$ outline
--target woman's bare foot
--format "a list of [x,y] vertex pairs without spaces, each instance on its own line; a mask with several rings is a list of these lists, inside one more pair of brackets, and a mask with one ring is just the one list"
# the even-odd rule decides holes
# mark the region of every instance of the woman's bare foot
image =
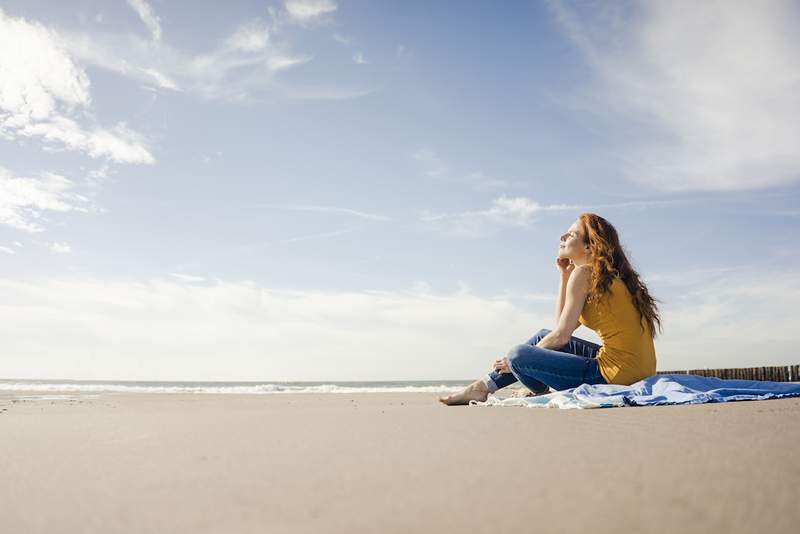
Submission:
[[468,405],[470,400],[473,400],[484,402],[488,397],[489,391],[487,385],[481,380],[477,380],[465,388],[462,392],[449,395],[445,397],[439,397],[439,401],[446,405]]

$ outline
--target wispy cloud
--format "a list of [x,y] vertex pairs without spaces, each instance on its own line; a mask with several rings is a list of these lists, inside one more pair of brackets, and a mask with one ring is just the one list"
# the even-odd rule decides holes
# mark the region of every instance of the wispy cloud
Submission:
[[60,254],[66,254],[72,252],[72,248],[70,244],[65,242],[47,242],[46,245],[48,249],[55,253]]
[[266,23],[259,18],[243,23],[207,53],[192,54],[173,47],[163,40],[156,43],[143,40],[137,36],[108,33],[77,33],[63,29],[59,32],[69,50],[79,61],[116,72],[123,75],[160,88],[172,90],[184,89],[205,98],[240,99],[255,91],[262,91],[271,86],[275,72],[306,63],[312,59],[309,55],[295,55],[286,51],[284,46],[271,43]]
[[565,32],[584,53],[599,78],[585,95],[585,109],[598,114],[608,110],[610,120],[627,122],[629,129],[619,161],[629,179],[663,191],[744,190],[795,183],[800,179],[800,76],[800,44],[796,29],[800,8],[796,2],[643,2],[635,4],[570,4],[552,0],[551,6]]
[[[266,208],[293,211],[300,211],[327,214],[341,215],[376,221],[388,221],[393,219],[391,217],[379,214],[360,211],[349,208],[334,206],[308,205],[294,204],[283,205],[274,204],[258,204],[257,208]],[[253,243],[239,247],[238,250],[245,251],[266,247],[276,244],[285,244],[309,240],[335,237],[360,230],[358,228],[349,228],[345,229],[303,235],[262,243]]]
[[369,95],[375,92],[376,88],[366,87],[344,87],[336,85],[327,85],[321,84],[306,86],[294,84],[290,86],[276,81],[273,85],[280,94],[285,97],[300,100],[329,100],[333,101],[354,99]]
[[319,20],[326,15],[334,12],[338,7],[335,1],[331,0],[285,0],[284,4],[286,11],[291,18],[300,23],[306,23]]
[[144,24],[151,33],[154,40],[159,40],[161,37],[161,31],[160,20],[151,6],[144,0],[128,0],[128,3],[133,10],[137,13]]
[[0,167],[0,224],[32,233],[45,231],[43,224],[47,222],[46,212],[67,212],[71,211],[88,212],[87,198],[73,192],[74,184],[64,177],[53,173],[45,173],[36,177],[15,177],[7,169]]
[[480,210],[470,210],[448,213],[433,213],[424,209],[419,216],[420,220],[436,225],[446,234],[459,237],[478,238],[492,234],[497,226],[512,226],[527,228],[542,214],[550,212],[571,212],[596,211],[600,209],[641,209],[672,206],[685,202],[694,202],[698,199],[680,199],[636,200],[614,203],[586,204],[551,204],[543,205],[525,196],[508,197],[504,195],[493,200],[490,207]]
[[180,91],[182,90],[178,85],[175,80],[153,68],[140,68],[141,72],[150,77],[155,82],[158,87],[175,91]]
[[132,34],[126,34],[78,31],[60,29],[58,33],[70,53],[80,62],[110,70],[157,88],[175,91],[182,90],[207,98],[237,101],[257,99],[259,95],[273,93],[287,98],[325,100],[340,100],[357,98],[370,94],[373,88],[342,86],[329,82],[306,86],[298,86],[280,80],[278,74],[283,71],[304,65],[312,61],[313,54],[293,52],[285,34],[294,24],[304,26],[333,11],[328,3],[296,2],[291,5],[294,11],[270,9],[268,19],[257,17],[244,21],[227,36],[206,52],[198,53],[186,51],[168,44],[167,39],[147,40]]
[[143,136],[131,129],[123,121],[110,128],[96,126],[86,118],[91,103],[89,78],[64,50],[56,35],[40,24],[8,16],[0,8],[0,70],[3,74],[0,86],[0,137],[11,140],[26,137],[41,138],[49,150],[73,150],[82,152],[93,158],[103,158],[122,163],[150,164],[156,162]]
[[298,211],[307,211],[323,213],[331,213],[348,215],[373,220],[390,220],[390,217],[382,215],[358,211],[348,208],[332,206],[306,205],[263,205],[263,207],[268,207],[278,209]]
[[509,180],[488,176],[483,171],[460,172],[452,170],[450,165],[435,151],[429,148],[421,148],[410,155],[418,163],[424,175],[440,180],[463,185],[478,191],[493,189],[498,189],[527,186],[526,182],[519,180]]
[[436,214],[425,211],[419,216],[422,221],[437,223],[444,229],[447,234],[463,237],[481,237],[487,235],[494,230],[488,225],[500,225],[524,227],[528,227],[536,215],[544,211],[553,211],[574,210],[576,206],[562,205],[543,206],[536,202],[525,197],[511,197],[501,196],[493,201],[489,208],[482,210],[465,211],[453,213],[442,213]]
[[256,52],[264,50],[269,45],[269,31],[267,23],[258,17],[243,24],[232,33],[225,41],[228,48],[235,50],[240,50],[246,52]]
[[362,52],[358,52],[353,55],[353,59],[354,63],[361,65],[362,64],[367,64],[368,62],[365,58],[363,53]]

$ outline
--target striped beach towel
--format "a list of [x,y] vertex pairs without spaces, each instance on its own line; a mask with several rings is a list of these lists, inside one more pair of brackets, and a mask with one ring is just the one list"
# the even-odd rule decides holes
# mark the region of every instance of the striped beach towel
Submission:
[[762,400],[785,397],[800,396],[800,383],[747,380],[724,379],[687,374],[664,374],[652,376],[630,385],[599,384],[595,385],[583,384],[577,387],[534,397],[514,398],[502,398],[492,394],[483,402],[471,400],[469,406],[515,406],[570,409],[578,409],[676,404],[693,404],[750,400]]

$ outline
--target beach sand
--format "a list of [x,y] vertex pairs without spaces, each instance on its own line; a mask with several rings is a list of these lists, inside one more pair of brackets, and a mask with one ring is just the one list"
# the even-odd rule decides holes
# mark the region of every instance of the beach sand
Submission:
[[406,393],[238,395],[198,394],[74,394],[46,401],[18,398],[23,392],[0,392],[0,533],[236,533],[579,532],[796,532],[800,521],[800,398],[679,406],[634,407],[587,410],[530,409],[518,407],[447,407],[436,402],[436,393]]

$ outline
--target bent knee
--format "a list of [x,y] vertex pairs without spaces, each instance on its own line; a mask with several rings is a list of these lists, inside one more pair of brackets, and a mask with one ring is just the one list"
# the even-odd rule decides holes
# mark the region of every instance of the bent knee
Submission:
[[540,329],[537,333],[537,336],[543,337],[550,333],[551,331],[550,329],[542,328],[544,329]]
[[529,352],[532,346],[527,344],[520,344],[511,348],[508,352],[506,357],[510,366],[523,355],[527,352]]

